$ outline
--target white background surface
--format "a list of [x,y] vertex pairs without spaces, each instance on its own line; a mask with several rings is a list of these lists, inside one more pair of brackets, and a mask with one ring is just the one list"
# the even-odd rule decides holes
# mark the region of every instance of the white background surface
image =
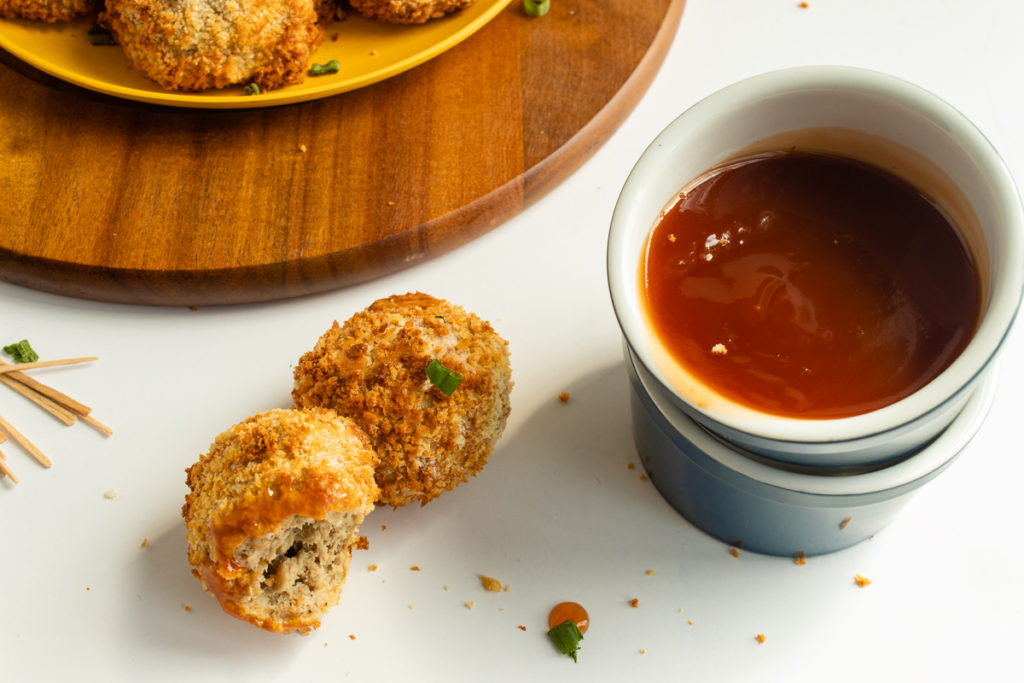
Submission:
[[[0,676],[5,681],[50,680],[692,680],[1023,680],[1019,650],[1024,633],[1024,511],[1020,502],[1024,343],[1019,324],[1004,350],[995,405],[976,439],[953,466],[915,497],[890,527],[854,548],[795,565],[792,560],[744,553],[738,558],[676,514],[634,469],[620,340],[604,281],[604,244],[614,200],[633,162],[660,128],[698,99],[740,78],[783,66],[832,63],[874,68],[914,81],[959,107],[992,140],[1019,181],[1024,178],[1024,3],[1007,0],[811,0],[807,10],[792,0],[689,0],[673,49],[649,91],[619,131],[573,176],[524,214],[451,254],[370,283],[330,294],[271,304],[191,310],[132,307],[66,299],[0,283],[0,342],[28,338],[46,358],[99,354],[98,363],[36,375],[92,406],[116,434],[107,440],[83,424],[68,429],[4,388],[0,411],[56,461],[45,471],[9,442],[2,447],[22,484],[0,483]],[[180,509],[185,491],[184,471],[227,426],[263,409],[289,405],[292,365],[326,328],[383,296],[413,290],[447,298],[488,319],[510,343],[516,384],[508,428],[488,466],[478,477],[425,507],[375,510],[364,525],[371,549],[356,553],[340,604],[309,637],[270,634],[228,617],[189,574]],[[578,665],[555,652],[545,635],[548,608],[569,598],[587,606],[592,618]],[[477,574],[495,576],[512,586],[505,594],[486,593]],[[874,581],[864,589],[853,584],[856,572]],[[567,389],[573,400],[563,406],[555,397]]]

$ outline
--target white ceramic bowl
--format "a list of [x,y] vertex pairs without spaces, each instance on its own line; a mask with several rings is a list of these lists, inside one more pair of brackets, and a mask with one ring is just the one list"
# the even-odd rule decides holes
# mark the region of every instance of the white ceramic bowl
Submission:
[[717,439],[678,409],[651,375],[634,362],[627,349],[627,367],[630,377],[634,439],[642,462],[652,482],[666,500],[695,526],[723,541],[756,552],[781,556],[825,554],[858,543],[885,527],[920,488],[948,467],[966,446],[984,420],[993,400],[995,379],[991,376],[973,391],[964,408],[944,432],[924,448],[897,463],[845,474],[819,474],[816,468],[804,468],[751,458]]
[[[838,467],[886,462],[923,446],[941,432],[961,410],[999,350],[1017,312],[1024,282],[1024,216],[1017,190],[1003,162],[985,137],[958,111],[929,92],[895,77],[856,68],[823,66],[786,69],[749,78],[707,97],[674,120],[649,146],[630,173],[615,207],[609,234],[607,264],[612,303],[626,342],[641,364],[684,412],[718,435],[753,453],[801,465]],[[683,186],[715,165],[744,154],[792,148],[837,153],[873,163],[912,183],[941,205],[960,228],[978,263],[982,284],[982,317],[969,344],[947,369],[920,390],[893,404],[862,415],[836,419],[796,419],[762,413],[718,395],[671,359],[647,321],[641,297],[641,264],[649,232]]]

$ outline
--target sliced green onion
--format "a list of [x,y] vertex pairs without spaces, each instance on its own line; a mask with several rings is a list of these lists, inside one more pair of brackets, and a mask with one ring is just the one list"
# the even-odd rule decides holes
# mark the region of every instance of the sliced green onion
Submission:
[[572,619],[568,619],[548,631],[548,636],[559,650],[561,652],[572,657],[575,663],[577,660],[577,653],[583,636],[576,624]]
[[524,0],[524,10],[529,17],[539,17],[544,15],[550,10],[550,0]]
[[325,64],[313,63],[308,73],[312,76],[318,76],[337,73],[340,68],[340,64],[338,60],[331,60]]
[[244,95],[257,95],[261,93],[260,88],[257,83],[253,82],[246,85],[243,89]]
[[3,351],[12,357],[16,363],[34,362],[39,360],[39,356],[32,348],[27,340],[24,339],[14,343],[3,347]]
[[444,395],[451,396],[463,378],[456,372],[447,368],[436,359],[432,359],[428,364],[426,368],[426,373],[428,378],[434,386],[438,388]]
[[100,26],[94,24],[87,30],[87,37],[90,43],[95,46],[117,45],[116,41],[111,31]]

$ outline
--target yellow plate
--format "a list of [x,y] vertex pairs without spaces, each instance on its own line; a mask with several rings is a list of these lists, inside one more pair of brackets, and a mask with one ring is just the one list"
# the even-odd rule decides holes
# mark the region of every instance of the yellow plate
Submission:
[[171,106],[194,108],[242,108],[265,107],[318,99],[362,87],[391,77],[416,66],[444,52],[476,32],[501,11],[512,0],[477,0],[471,7],[451,15],[416,26],[384,24],[351,14],[344,20],[330,22],[326,28],[326,39],[313,54],[312,62],[325,63],[335,58],[342,64],[339,73],[316,77],[307,76],[304,82],[253,96],[244,96],[241,86],[193,93],[166,91],[132,68],[121,50],[112,46],[92,46],[85,37],[91,22],[54,24],[23,20],[0,20],[0,47],[33,67],[72,84],[119,98]]

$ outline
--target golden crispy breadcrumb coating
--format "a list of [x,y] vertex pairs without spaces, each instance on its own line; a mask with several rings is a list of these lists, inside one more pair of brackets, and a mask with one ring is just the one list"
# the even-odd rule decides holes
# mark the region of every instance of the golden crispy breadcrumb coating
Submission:
[[[329,407],[355,420],[369,436],[381,459],[375,477],[382,493],[379,502],[397,507],[413,501],[427,502],[479,472],[504,429],[510,409],[509,396],[512,385],[508,345],[488,323],[456,306],[420,292],[381,299],[340,326],[336,322],[318,341],[314,349],[302,356],[294,372],[295,384],[292,394],[296,407]],[[443,394],[426,376],[426,367],[433,358],[464,378],[450,397]]]
[[0,18],[21,18],[51,22],[68,21],[95,13],[102,4],[96,0],[0,0]]
[[363,432],[351,421],[328,410],[272,410],[255,415],[219,435],[204,456],[187,470],[188,493],[182,511],[187,526],[188,556],[194,574],[229,614],[273,632],[308,631],[319,626],[321,616],[338,601],[354,546],[360,543],[358,528],[379,494],[373,478],[377,457]]
[[316,0],[108,0],[100,21],[111,30],[133,66],[166,89],[194,91],[253,82],[264,91],[303,80],[311,52],[323,38],[323,28],[318,22],[318,10],[323,9]]
[[350,0],[351,6],[365,17],[393,23],[406,24],[416,24],[423,23],[431,19],[441,18],[447,14],[466,8],[473,4],[474,0]]

